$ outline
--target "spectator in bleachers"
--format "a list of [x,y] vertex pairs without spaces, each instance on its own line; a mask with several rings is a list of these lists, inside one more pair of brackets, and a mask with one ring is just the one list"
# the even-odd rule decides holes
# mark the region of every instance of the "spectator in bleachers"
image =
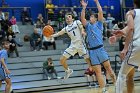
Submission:
[[45,20],[42,15],[43,14],[38,14],[37,20],[41,26],[42,29],[45,25]]
[[108,25],[108,28],[111,30],[113,26],[112,21],[116,20],[114,19],[116,18],[112,17],[110,13],[108,13],[106,21]]
[[14,32],[12,31],[12,27],[10,27],[12,26],[8,27],[8,31],[6,35],[7,35],[7,39],[8,38],[10,34],[12,37],[13,38],[17,37],[16,36]]
[[21,13],[21,20],[23,25],[25,25],[25,22],[30,22],[32,26],[33,24],[32,18],[31,18],[29,13],[26,7],[24,7],[23,11]]
[[58,23],[59,21],[58,29],[61,30],[62,29],[64,25],[63,26],[64,22],[65,19],[63,18],[65,18],[64,9],[61,9],[58,14]]
[[15,34],[16,33],[20,33],[19,29],[16,23],[16,19],[13,15],[11,19],[10,20],[10,21],[12,25],[11,24],[12,30]]
[[43,49],[42,48],[42,43],[40,34],[38,34],[38,30],[35,28],[34,27],[34,32],[31,34],[30,39],[30,43],[32,50],[36,51],[36,49],[39,50]]
[[53,74],[55,74],[56,78],[59,79],[61,78],[59,77],[58,77],[57,73],[54,67],[54,65],[52,59],[53,58],[47,58],[47,62],[46,60],[43,64],[43,73],[47,76],[48,80],[53,79],[54,78]]
[[5,20],[3,20],[1,24],[2,26],[2,30],[7,34],[8,33],[8,29],[11,25],[10,21],[9,20],[8,16],[5,16]]
[[46,50],[48,50],[48,46],[53,45],[53,48],[55,51],[56,47],[55,41],[53,37],[47,37],[43,36],[43,44]]
[[78,15],[76,11],[75,12],[74,8],[71,8],[71,14],[75,15],[74,16],[74,19],[77,20],[78,20]]
[[0,21],[3,20],[5,20],[5,16],[1,9],[0,10]]
[[87,78],[89,87],[93,86],[92,85],[91,79],[89,78],[92,78],[93,83],[96,88],[97,83],[96,85],[96,76],[95,71],[91,68],[93,67],[89,67],[87,70],[86,68],[85,75]]
[[39,36],[42,36],[42,30],[45,25],[45,21],[42,15],[43,14],[38,14],[37,20],[35,26],[35,28],[39,31],[37,32],[41,35]]
[[8,38],[8,40],[10,44],[9,52],[9,56],[10,58],[10,54],[14,52],[15,52],[17,57],[19,57],[19,54],[17,48],[17,43],[14,38],[13,39],[11,35],[9,35]]
[[53,3],[52,5],[52,0],[47,0],[47,1],[46,7],[48,15],[48,20],[51,20],[52,22],[54,15],[54,9],[55,7]]
[[118,21],[114,21],[112,22],[113,24],[112,30],[119,30],[120,28],[118,26]]

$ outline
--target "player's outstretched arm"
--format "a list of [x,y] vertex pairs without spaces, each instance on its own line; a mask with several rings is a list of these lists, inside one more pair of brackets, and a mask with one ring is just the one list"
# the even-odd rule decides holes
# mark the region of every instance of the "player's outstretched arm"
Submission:
[[81,16],[81,21],[84,26],[86,26],[87,22],[85,18],[85,12],[88,2],[86,2],[83,0],[81,0],[82,9]]
[[103,20],[103,13],[102,8],[98,0],[94,0],[95,4],[96,3],[98,10],[98,20],[101,21]]
[[55,34],[51,35],[51,37],[57,37],[64,34],[65,32],[66,31],[62,29],[61,31],[60,31]]

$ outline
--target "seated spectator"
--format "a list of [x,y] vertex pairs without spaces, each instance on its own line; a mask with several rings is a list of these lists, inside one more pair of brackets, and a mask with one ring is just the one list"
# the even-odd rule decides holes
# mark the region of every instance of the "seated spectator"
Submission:
[[112,30],[119,30],[120,28],[118,26],[118,22],[116,21],[112,21],[113,25]]
[[93,86],[92,85],[91,82],[92,84],[90,77],[91,77],[94,85],[96,88],[97,85],[95,81],[96,81],[96,76],[95,71],[91,68],[93,67],[89,67],[85,72],[85,76],[87,77],[89,87]]
[[112,21],[116,20],[114,19],[116,18],[112,17],[110,13],[107,15],[106,23],[108,24],[108,29],[112,29],[113,26]]
[[8,29],[11,25],[11,21],[10,23],[8,16],[5,16],[5,20],[3,20],[1,24],[2,26],[2,30],[7,34],[8,33]]
[[21,20],[23,25],[25,25],[25,22],[30,22],[32,26],[33,24],[33,22],[31,17],[30,17],[26,7],[24,7],[23,11],[21,13]]
[[41,26],[42,29],[45,25],[45,20],[42,15],[43,14],[38,14],[37,21],[37,23],[38,21]]
[[8,27],[8,31],[6,35],[7,35],[7,39],[9,36],[10,35],[11,35],[13,39],[14,38],[16,37],[14,32],[12,31],[12,27]]
[[46,7],[48,15],[48,20],[49,20],[53,21],[54,19],[53,20],[54,14],[54,10],[52,10],[56,7],[52,4],[52,0],[47,0],[47,2]]
[[41,36],[39,35],[37,29],[35,28],[33,33],[31,34],[30,39],[30,43],[32,50],[36,51],[36,49],[39,50],[41,50],[42,46]]
[[35,25],[36,30],[37,28],[37,32],[41,37],[42,35],[42,27],[39,21],[37,21]]
[[10,27],[12,27],[12,31],[15,33],[20,33],[19,29],[16,23],[16,19],[13,15],[12,18],[10,20],[12,26]]
[[56,50],[56,46],[54,38],[50,38],[50,37],[43,36],[43,44],[46,50],[48,50],[48,46],[53,45],[53,49]]
[[76,11],[75,12],[74,8],[71,8],[71,12],[74,16],[74,19],[77,20],[78,20],[78,15]]
[[5,20],[5,16],[1,9],[0,10],[0,21]]
[[54,65],[52,61],[52,58],[48,58],[47,61],[46,60],[43,64],[43,71],[46,76],[47,76],[48,80],[53,79],[54,79],[53,73],[54,75],[55,73],[56,78],[59,79],[61,78],[59,77],[58,77],[57,73],[54,67]]
[[11,35],[9,35],[8,40],[10,44],[9,55],[9,57],[11,53],[15,52],[17,57],[19,57],[19,53],[18,52],[16,44],[17,46],[17,44],[15,40],[13,39]]

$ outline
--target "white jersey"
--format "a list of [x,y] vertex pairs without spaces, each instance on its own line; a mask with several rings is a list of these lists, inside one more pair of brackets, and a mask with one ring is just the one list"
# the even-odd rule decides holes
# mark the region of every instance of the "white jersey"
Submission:
[[134,24],[134,28],[136,29],[134,29],[133,42],[133,46],[136,47],[140,47],[140,9],[134,9],[135,13]]
[[71,39],[71,44],[76,44],[78,42],[82,42],[82,37],[80,29],[81,30],[80,28],[82,24],[79,20],[77,20],[72,23],[73,24],[68,25],[64,28],[61,30],[65,31],[65,34],[66,32]]

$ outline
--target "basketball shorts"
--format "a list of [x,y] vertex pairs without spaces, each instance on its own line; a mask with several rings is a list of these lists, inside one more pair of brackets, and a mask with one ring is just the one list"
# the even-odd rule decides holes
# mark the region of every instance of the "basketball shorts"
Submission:
[[84,57],[84,59],[89,58],[88,52],[84,45],[83,44],[77,45],[72,45],[72,44],[64,51],[63,56],[66,56],[64,57],[68,58],[75,55],[77,53],[78,53],[80,57]]
[[91,65],[99,65],[108,60],[109,60],[108,54],[107,53],[105,49],[103,48],[105,47],[103,47],[93,50],[89,50],[89,54],[91,62]]
[[11,79],[10,78],[10,75],[8,73],[7,75],[4,69],[0,67],[0,80],[3,81],[7,78]]

